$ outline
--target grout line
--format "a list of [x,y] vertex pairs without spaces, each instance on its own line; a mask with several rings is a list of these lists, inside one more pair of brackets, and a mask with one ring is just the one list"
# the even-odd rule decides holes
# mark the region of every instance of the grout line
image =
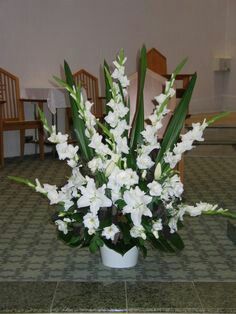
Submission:
[[196,288],[194,281],[191,282],[194,290],[200,303],[202,310],[204,310],[204,308],[199,294]]
[[127,289],[127,281],[125,281],[124,284],[125,284],[124,289],[125,287],[125,293],[126,307],[126,312],[128,312],[128,302]]
[[54,292],[52,300],[50,307],[49,312],[52,313],[53,306],[56,294],[57,289],[59,284],[58,280],[54,291]]

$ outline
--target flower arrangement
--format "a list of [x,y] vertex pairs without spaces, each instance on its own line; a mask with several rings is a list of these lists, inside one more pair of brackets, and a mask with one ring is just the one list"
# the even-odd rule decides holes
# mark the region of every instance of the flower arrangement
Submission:
[[15,180],[26,184],[49,199],[51,205],[57,205],[56,213],[53,217],[54,222],[57,227],[59,236],[68,244],[72,246],[88,247],[92,253],[105,244],[122,255],[135,245],[146,255],[147,251],[146,246],[147,241],[157,249],[172,252],[183,249],[184,244],[177,230],[182,227],[184,215],[197,216],[202,214],[207,215],[220,215],[235,218],[235,214],[226,209],[218,208],[218,206],[200,202],[194,206],[182,202],[183,187],[178,172],[175,168],[185,151],[192,149],[194,141],[203,141],[203,130],[221,116],[218,116],[209,121],[193,124],[192,129],[185,134],[181,134],[196,79],[196,74],[194,74],[184,95],[176,109],[161,142],[158,138],[158,132],[162,126],[162,120],[168,112],[168,102],[175,94],[174,86],[175,78],[187,61],[182,61],[173,73],[170,80],[166,82],[164,92],[155,97],[156,107],[145,124],[143,95],[146,67],[146,50],[144,46],[141,51],[139,75],[139,83],[136,114],[133,122],[130,121],[129,110],[130,105],[127,89],[129,85],[129,81],[125,73],[125,65],[126,59],[122,49],[118,55],[112,71],[105,61],[104,70],[106,86],[106,115],[103,122],[98,120],[91,112],[92,104],[89,100],[84,100],[81,91],[81,86],[75,86],[69,66],[65,61],[65,69],[66,81],[56,78],[57,82],[69,91],[75,135],[79,146],[68,144],[68,134],[57,133],[55,126],[50,127],[43,113],[39,111],[45,129],[49,134],[48,140],[56,145],[56,149],[60,160],[65,160],[72,170],[72,174],[68,179],[65,185],[59,188],[55,185],[41,184],[37,178],[35,183],[26,179],[10,177]]

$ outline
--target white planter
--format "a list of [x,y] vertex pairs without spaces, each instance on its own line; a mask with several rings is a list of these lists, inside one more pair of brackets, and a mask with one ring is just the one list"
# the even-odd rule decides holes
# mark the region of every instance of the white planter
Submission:
[[113,268],[128,268],[133,267],[137,264],[138,258],[138,254],[139,252],[137,247],[135,246],[128,251],[123,255],[120,254],[109,248],[104,244],[100,249],[101,254],[102,262],[105,266]]

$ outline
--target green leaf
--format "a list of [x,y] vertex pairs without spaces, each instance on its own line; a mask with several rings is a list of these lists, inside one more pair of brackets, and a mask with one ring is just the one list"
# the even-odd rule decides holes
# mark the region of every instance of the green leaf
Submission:
[[142,138],[141,133],[144,129],[144,88],[146,72],[147,67],[146,50],[145,46],[143,46],[141,52],[140,64],[139,75],[138,89],[137,100],[136,115],[135,113],[134,123],[131,131],[131,135],[130,144],[131,152],[134,153],[136,149],[138,144],[142,142]]
[[209,120],[207,122],[208,125],[212,124],[218,120],[219,120],[224,117],[228,116],[230,112],[223,112],[221,113],[217,115],[216,115]]
[[189,58],[184,58],[177,66],[174,71],[173,74],[173,78],[175,78],[181,71],[185,65],[188,59]]
[[[79,117],[77,105],[75,100],[70,96],[69,97],[71,106],[73,123],[75,134],[80,147],[82,153],[85,160],[88,161],[92,159],[94,155],[92,149],[88,146],[89,142],[89,141],[85,134],[85,125],[83,120]],[[69,67],[69,66],[65,60],[64,63],[64,68],[66,77],[66,81],[69,86],[73,89],[74,81],[73,76]]]
[[40,119],[42,122],[45,130],[50,134],[52,133],[52,129],[49,125],[45,115],[43,111],[38,107],[37,108]]
[[221,216],[229,218],[236,219],[236,212],[231,211],[227,210],[213,210],[211,211],[203,211],[202,214],[204,215],[217,216]]
[[174,233],[169,236],[171,237],[168,237],[168,240],[175,248],[179,250],[183,250],[184,248],[184,243],[178,233]]
[[[105,87],[105,91],[106,103],[108,103],[112,98],[112,96],[110,84],[107,77],[107,73],[111,74],[110,73],[109,66],[105,60],[104,61],[104,71]],[[108,112],[111,108],[107,106],[106,107],[106,113],[108,113]]]
[[8,176],[9,179],[19,183],[24,184],[34,189],[35,189],[35,184],[33,184],[30,180],[23,178],[15,176]]
[[156,164],[159,162],[163,162],[163,158],[165,153],[166,152],[173,149],[179,138],[180,133],[184,125],[184,123],[188,110],[188,108],[197,77],[196,73],[195,73],[192,78],[189,84],[187,89],[184,94],[180,102],[175,110],[170,122],[165,133],[162,143],[161,148],[158,153],[156,160]]

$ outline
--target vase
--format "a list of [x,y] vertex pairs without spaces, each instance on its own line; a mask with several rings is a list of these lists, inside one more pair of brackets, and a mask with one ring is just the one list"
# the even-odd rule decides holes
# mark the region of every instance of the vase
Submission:
[[111,249],[104,244],[100,249],[102,261],[103,265],[108,267],[115,268],[129,268],[133,267],[137,264],[138,258],[138,254],[139,252],[137,247],[135,246],[133,247],[129,250],[123,255]]

